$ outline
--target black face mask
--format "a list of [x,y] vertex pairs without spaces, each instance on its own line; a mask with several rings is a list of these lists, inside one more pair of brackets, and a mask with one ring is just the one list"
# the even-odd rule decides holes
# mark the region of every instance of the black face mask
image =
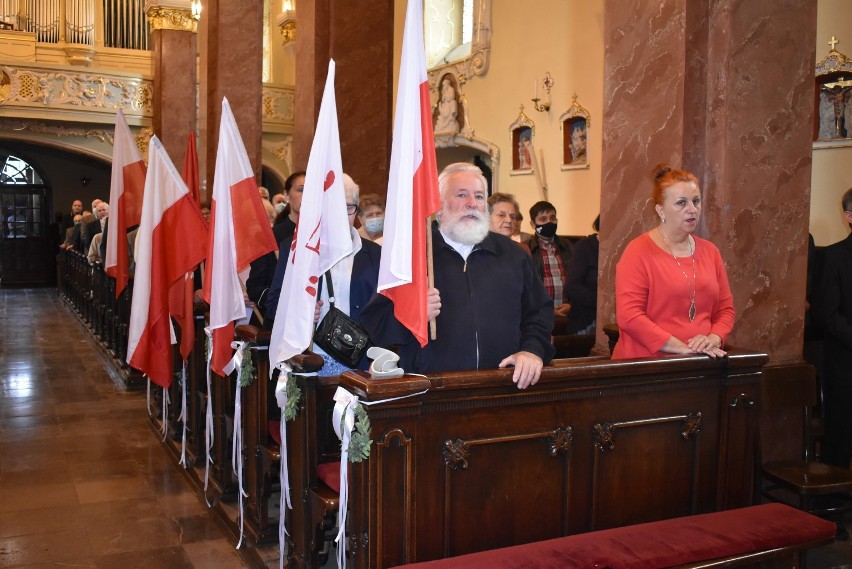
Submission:
[[546,238],[552,238],[556,235],[557,229],[557,223],[550,222],[540,225],[536,225],[536,233]]

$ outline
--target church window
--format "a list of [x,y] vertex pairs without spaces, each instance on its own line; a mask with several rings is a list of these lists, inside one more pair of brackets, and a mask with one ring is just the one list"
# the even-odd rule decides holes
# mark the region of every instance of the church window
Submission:
[[463,58],[470,55],[474,21],[474,0],[424,0],[424,28],[426,48],[427,67],[434,68]]

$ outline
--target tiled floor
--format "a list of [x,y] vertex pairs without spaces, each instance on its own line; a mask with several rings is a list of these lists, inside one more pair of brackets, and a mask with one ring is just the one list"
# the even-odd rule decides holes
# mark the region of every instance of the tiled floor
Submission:
[[[148,423],[144,393],[121,392],[112,382],[95,344],[63,306],[54,289],[0,289],[0,568],[55,569],[74,567],[103,569],[240,568],[244,563],[210,518],[204,506],[166,454]],[[809,553],[809,569],[852,568],[852,542],[838,542]]]
[[148,424],[144,393],[120,392],[111,381],[96,346],[62,304],[54,289],[18,290],[0,290],[0,568],[16,567],[32,569],[79,567],[103,569],[112,568],[239,568],[244,566],[233,545],[225,539],[179,471],[173,465]]

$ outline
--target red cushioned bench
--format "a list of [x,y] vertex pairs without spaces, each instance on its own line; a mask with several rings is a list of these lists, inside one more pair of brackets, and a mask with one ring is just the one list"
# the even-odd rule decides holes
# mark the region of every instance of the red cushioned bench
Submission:
[[751,507],[667,520],[593,532],[433,561],[416,563],[400,566],[409,569],[447,569],[454,568],[477,569],[566,569],[579,568],[642,569],[669,567],[756,567],[769,560],[779,560],[778,567],[799,567],[797,560],[803,551],[833,542],[836,529],[835,524],[782,504],[767,504]]

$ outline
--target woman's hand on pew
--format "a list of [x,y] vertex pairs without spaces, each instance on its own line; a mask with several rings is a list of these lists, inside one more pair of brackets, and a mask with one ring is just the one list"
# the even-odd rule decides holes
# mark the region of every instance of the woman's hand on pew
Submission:
[[540,357],[530,352],[521,351],[507,357],[500,362],[498,367],[503,368],[514,365],[513,382],[516,383],[519,389],[523,389],[538,382],[543,366],[543,362]]

